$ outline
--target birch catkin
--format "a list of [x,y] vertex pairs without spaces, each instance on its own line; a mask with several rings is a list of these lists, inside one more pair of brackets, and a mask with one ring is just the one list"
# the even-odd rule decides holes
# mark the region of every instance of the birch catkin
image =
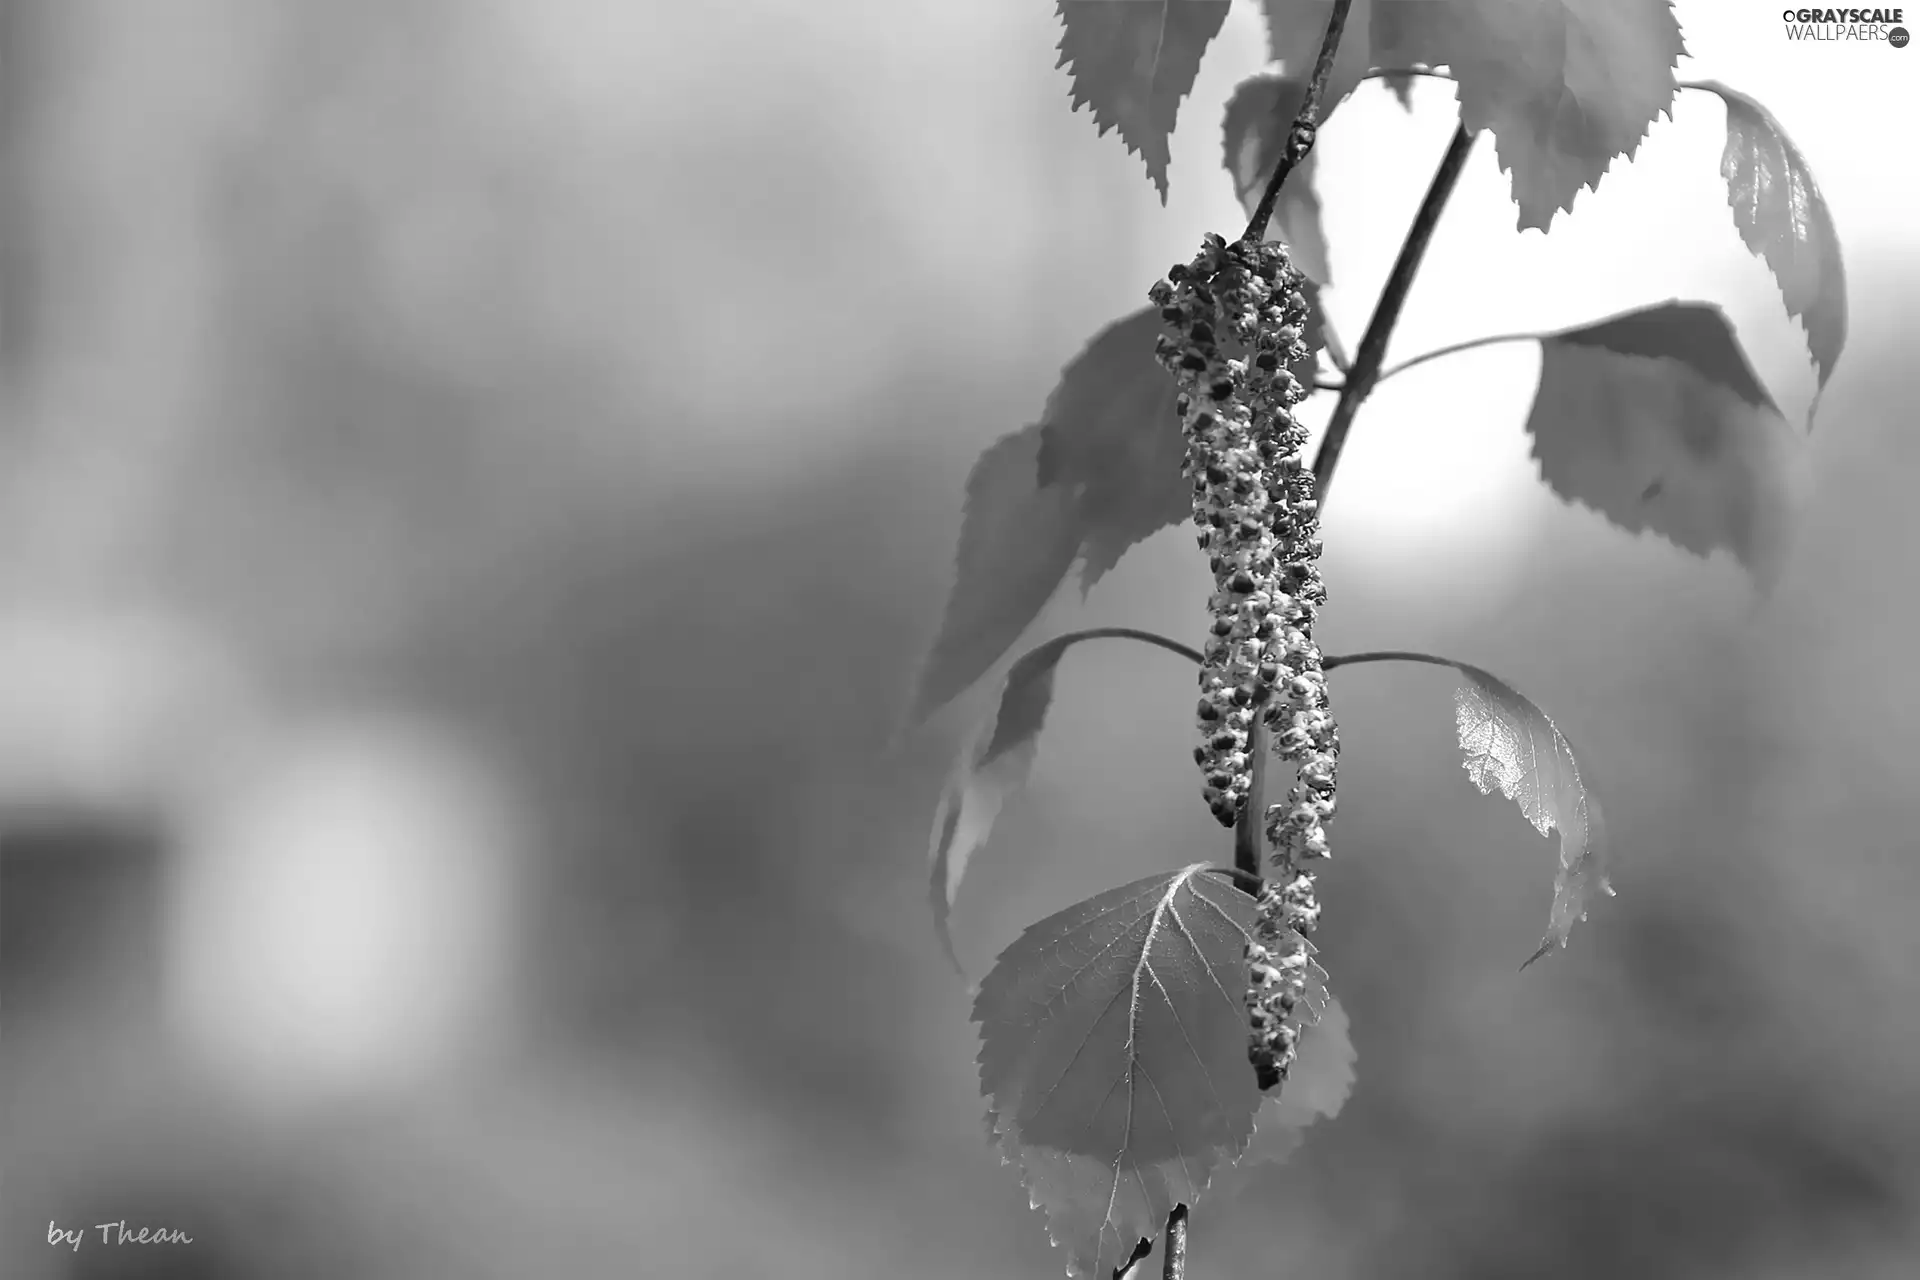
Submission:
[[[1250,746],[1255,716],[1269,729],[1274,753],[1297,767],[1287,799],[1262,815],[1273,874],[1263,884],[1249,962],[1250,1057],[1262,1090],[1283,1080],[1296,1052],[1297,1022],[1292,1016],[1304,993],[1310,963],[1306,940],[1320,916],[1313,878],[1302,866],[1328,854],[1324,825],[1333,812],[1338,743],[1312,627],[1325,594],[1314,562],[1321,552],[1312,474],[1301,461],[1306,432],[1290,411],[1307,394],[1289,367],[1308,356],[1302,337],[1308,306],[1284,245],[1225,241],[1209,233],[1193,262],[1176,265],[1148,294],[1179,339],[1162,335],[1156,355],[1183,388],[1177,401],[1187,445],[1183,470],[1193,483],[1194,520],[1215,581],[1196,713],[1202,740],[1194,755],[1203,775],[1203,797],[1219,823],[1234,826],[1249,799],[1252,768]],[[1221,348],[1224,337],[1248,353],[1231,359]]]

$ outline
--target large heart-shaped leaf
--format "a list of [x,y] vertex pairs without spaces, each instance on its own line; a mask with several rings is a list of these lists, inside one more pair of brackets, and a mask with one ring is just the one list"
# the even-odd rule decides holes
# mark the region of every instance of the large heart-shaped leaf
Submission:
[[[1257,909],[1254,900],[1200,863],[1105,892],[1036,923],[1006,949],[981,985],[972,1016],[981,1025],[980,1078],[992,1133],[1007,1160],[1018,1163],[1035,1206],[1046,1208],[1052,1240],[1068,1252],[1070,1275],[1103,1279],[1128,1260],[1137,1241],[1155,1236],[1175,1203],[1196,1204],[1219,1166],[1245,1151],[1261,1099],[1247,1055],[1246,948]],[[1316,971],[1309,1002],[1319,1009],[1328,997]]]

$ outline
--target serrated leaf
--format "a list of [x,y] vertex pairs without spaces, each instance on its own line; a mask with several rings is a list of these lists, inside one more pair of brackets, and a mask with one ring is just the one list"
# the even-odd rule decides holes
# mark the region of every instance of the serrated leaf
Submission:
[[922,669],[910,719],[915,724],[975,682],[1001,658],[1052,597],[1079,549],[1080,535],[1074,496],[1057,486],[1043,486],[1039,481],[1040,426],[1036,424],[1003,437],[984,452],[969,475],[954,580],[940,629]]
[[1162,325],[1157,310],[1148,307],[1108,326],[1066,367],[1044,410],[1038,467],[1041,482],[1073,494],[1078,504],[1083,589],[1089,589],[1135,543],[1191,514],[1191,486],[1180,473],[1186,447],[1173,405],[1179,388],[1153,356]]
[[1449,0],[1427,8],[1419,37],[1435,46],[1419,50],[1415,60],[1450,65],[1457,81],[1462,123],[1469,131],[1491,130],[1501,167],[1511,173],[1519,227],[1546,230],[1556,211],[1569,210],[1580,189],[1596,186],[1616,157],[1631,156],[1660,114],[1669,114],[1676,89],[1674,66],[1685,48],[1669,0]]
[[[1219,1166],[1246,1149],[1261,1098],[1247,1059],[1246,946],[1256,910],[1253,899],[1197,864],[1110,890],[1036,923],[1004,951],[981,985],[972,1016],[981,1026],[980,1078],[991,1132],[1007,1161],[1019,1164],[1034,1207],[1046,1209],[1052,1241],[1068,1252],[1070,1276],[1106,1279],[1141,1239],[1155,1237],[1175,1203],[1196,1204]],[[1316,1007],[1326,1000],[1323,986],[1312,993]]]
[[1763,258],[1778,283],[1789,315],[1803,319],[1808,349],[1818,371],[1818,385],[1823,390],[1844,346],[1848,324],[1846,282],[1840,246],[1831,212],[1804,157],[1771,114],[1754,99],[1714,80],[1697,84],[1721,96],[1727,108],[1727,140],[1720,165],[1736,227],[1752,253]]
[[929,852],[931,901],[939,943],[956,970],[964,974],[951,940],[950,909],[971,858],[987,841],[1004,803],[1025,787],[1050,704],[1059,660],[1077,637],[1065,635],[1037,647],[1012,664],[994,711],[967,743],[935,811]]
[[1544,479],[1560,498],[1585,504],[1627,531],[1649,530],[1702,557],[1725,547],[1768,589],[1783,568],[1806,483],[1804,437],[1789,425],[1748,363],[1723,312],[1709,304],[1672,301],[1545,337],[1539,387],[1526,425]]
[[[1268,180],[1285,151],[1291,123],[1304,98],[1305,82],[1301,79],[1266,74],[1250,77],[1237,86],[1228,104],[1223,123],[1224,162],[1234,182],[1236,195],[1250,218],[1256,210]],[[1327,246],[1321,223],[1321,203],[1312,183],[1316,156],[1312,151],[1289,173],[1273,212],[1265,238],[1282,240],[1288,247],[1295,267],[1323,286],[1332,284]]]
[[1168,193],[1169,140],[1181,101],[1192,89],[1206,46],[1221,29],[1229,7],[1228,0],[1059,0],[1057,10],[1063,25],[1058,66],[1068,66],[1073,87],[1072,108],[1090,105],[1099,135],[1115,128],[1130,153],[1139,153],[1164,204]]
[[1555,947],[1565,946],[1573,924],[1586,918],[1587,903],[1594,889],[1613,894],[1605,872],[1605,834],[1599,804],[1583,784],[1572,747],[1553,721],[1534,703],[1487,671],[1464,663],[1452,663],[1470,682],[1456,691],[1456,728],[1465,770],[1483,795],[1496,789],[1518,805],[1526,819],[1545,837],[1557,828],[1560,834],[1560,853],[1547,934],[1523,968]]
[[1344,1106],[1356,1082],[1356,1058],[1348,1016],[1337,999],[1329,998],[1324,1009],[1302,1031],[1295,1061],[1286,1080],[1277,1091],[1265,1096],[1256,1114],[1254,1135],[1233,1171],[1222,1174],[1215,1192],[1226,1199],[1238,1194],[1251,1178],[1251,1171],[1261,1165],[1285,1163],[1305,1139],[1305,1130],[1320,1118],[1333,1119]]
[[[1087,591],[1136,543],[1191,516],[1192,486],[1181,472],[1186,447],[1174,406],[1178,388],[1153,356],[1156,339],[1163,331],[1158,311],[1147,307],[1103,329],[1065,370],[1044,411],[1038,473],[1042,485],[1062,487],[1077,500],[1082,562],[1081,585]],[[1303,336],[1310,354],[1292,369],[1303,382],[1311,383],[1323,337],[1318,289],[1308,280],[1303,290],[1309,300],[1309,320]],[[1244,354],[1229,340],[1221,345],[1229,356]]]

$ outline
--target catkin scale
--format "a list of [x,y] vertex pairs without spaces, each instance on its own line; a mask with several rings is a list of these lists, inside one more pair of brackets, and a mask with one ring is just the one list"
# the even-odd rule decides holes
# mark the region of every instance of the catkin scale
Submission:
[[[1193,753],[1203,778],[1203,798],[1217,821],[1232,827],[1243,812],[1251,789],[1250,737],[1256,714],[1270,731],[1273,752],[1297,767],[1288,795],[1261,815],[1273,874],[1263,882],[1248,960],[1249,1055],[1262,1090],[1281,1082],[1293,1060],[1310,962],[1306,938],[1320,918],[1313,876],[1301,865],[1328,855],[1324,824],[1331,817],[1338,743],[1312,629],[1325,592],[1314,563],[1321,553],[1313,475],[1300,459],[1306,432],[1290,412],[1306,392],[1289,367],[1308,355],[1302,341],[1308,306],[1284,245],[1242,241],[1231,245],[1211,233],[1191,263],[1177,264],[1148,293],[1173,333],[1159,338],[1156,356],[1181,387],[1176,404],[1187,446],[1183,469],[1193,486],[1193,522],[1215,581],[1196,717],[1202,742]],[[1250,354],[1231,358],[1220,347],[1222,333]]]

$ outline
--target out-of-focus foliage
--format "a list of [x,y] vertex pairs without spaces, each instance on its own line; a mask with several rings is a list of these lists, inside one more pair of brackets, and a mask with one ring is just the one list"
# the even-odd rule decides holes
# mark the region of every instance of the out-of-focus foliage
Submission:
[[[1050,1275],[1060,1261],[982,1134],[966,999],[925,929],[924,828],[956,743],[940,729],[882,761],[942,601],[970,461],[1045,398],[1063,360],[1191,237],[1164,225],[1133,161],[1062,109],[1047,6],[907,5],[880,31],[866,6],[384,3],[49,0],[9,5],[0,236],[5,636],[85,634],[88,642],[0,646],[10,779],[0,890],[0,1274],[23,1278],[158,1275],[168,1255],[46,1246],[45,1228],[123,1218],[199,1228],[170,1265],[207,1277]],[[1858,249],[1851,351],[1823,396],[1813,503],[1772,603],[1753,614],[1737,576],[1547,503],[1512,593],[1419,616],[1362,565],[1339,499],[1328,510],[1329,652],[1390,643],[1476,655],[1572,724],[1609,805],[1620,895],[1588,945],[1517,977],[1508,940],[1539,927],[1538,839],[1460,783],[1445,718],[1409,716],[1431,674],[1378,671],[1340,686],[1343,797],[1324,948],[1366,1073],[1334,1122],[1195,1221],[1194,1277],[1265,1274],[1277,1237],[1302,1275],[1470,1280],[1506,1275],[1881,1279],[1911,1275],[1920,1162],[1911,1006],[1920,993],[1910,778],[1920,721],[1905,594],[1920,454],[1904,408],[1916,265],[1883,242]],[[1045,859],[981,858],[963,893],[963,957],[997,951],[1023,924],[1221,839],[1188,796],[1187,679],[1162,655],[1094,647],[1060,672],[1048,733],[1095,746],[1043,754],[995,839],[1046,847]],[[1138,547],[1087,608],[1186,637],[1199,572],[1178,531]],[[1867,207],[1866,179],[1795,123],[1845,234]],[[1220,180],[1212,111],[1192,171]],[[439,812],[484,786],[499,815]],[[477,988],[437,953],[496,966]],[[1256,67],[1222,65],[1215,101]]]

